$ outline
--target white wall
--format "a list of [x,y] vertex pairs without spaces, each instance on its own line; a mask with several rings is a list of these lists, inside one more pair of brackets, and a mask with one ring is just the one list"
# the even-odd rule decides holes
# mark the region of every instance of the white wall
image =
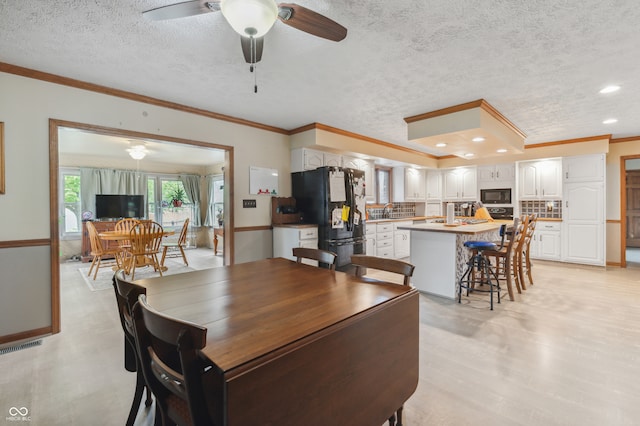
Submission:
[[[285,197],[290,187],[290,157],[289,136],[111,96],[0,72],[0,121],[5,122],[5,171],[6,193],[0,196],[0,209],[2,216],[0,223],[0,242],[50,238],[49,195],[49,119],[57,119],[230,146],[234,148],[235,227],[269,226],[271,221],[269,197],[249,196],[249,166],[259,166],[279,169],[279,185]],[[39,280],[28,288],[0,287],[0,336],[48,326],[36,315],[27,315],[18,319],[4,317],[12,300],[22,300],[25,292],[29,292],[31,300],[36,302],[33,311],[49,311],[51,303],[50,283]],[[266,257],[264,246],[271,245],[269,240],[266,244],[242,245],[241,260],[251,260]],[[242,209],[242,198],[258,198],[257,209]],[[267,238],[262,231],[255,234],[259,238]],[[252,232],[244,232],[245,238]]]

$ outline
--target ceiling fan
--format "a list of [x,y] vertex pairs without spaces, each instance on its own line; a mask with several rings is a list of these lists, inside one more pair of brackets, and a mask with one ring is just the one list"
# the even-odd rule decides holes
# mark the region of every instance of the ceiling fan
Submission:
[[220,11],[235,31],[241,35],[241,45],[246,62],[250,64],[250,69],[253,73],[254,65],[261,60],[264,42],[263,37],[271,28],[277,19],[283,23],[297,29],[322,38],[337,42],[343,40],[347,34],[347,29],[334,21],[314,11],[294,3],[282,3],[276,4],[275,0],[218,0],[210,1],[194,0],[169,5],[142,12],[147,19],[158,20],[173,19]]

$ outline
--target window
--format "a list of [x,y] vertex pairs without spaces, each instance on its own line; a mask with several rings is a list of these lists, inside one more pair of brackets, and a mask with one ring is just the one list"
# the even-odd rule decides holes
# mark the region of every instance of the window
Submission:
[[[195,207],[189,198],[184,189],[182,182],[177,177],[159,176],[154,177],[150,177],[148,183],[148,214],[149,218],[159,223],[164,227],[180,227],[185,219],[189,218],[193,223],[195,215]],[[178,190],[185,194],[181,205],[173,204],[174,194]]]
[[74,237],[76,238],[81,234],[82,216],[80,200],[80,175],[79,170],[65,169],[60,168],[60,181],[62,188],[60,196],[59,205],[61,207],[60,216],[61,220],[60,225],[60,233],[62,238]]
[[375,168],[376,184],[376,203],[381,204],[385,204],[390,203],[392,198],[391,183],[391,168],[383,167],[379,166]]

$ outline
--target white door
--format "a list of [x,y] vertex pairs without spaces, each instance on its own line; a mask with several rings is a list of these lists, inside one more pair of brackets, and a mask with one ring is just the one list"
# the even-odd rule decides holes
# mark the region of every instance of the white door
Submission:
[[562,252],[564,261],[600,265],[604,265],[604,183],[588,183],[571,183],[565,184],[563,210],[563,248]]
[[538,172],[535,163],[521,163],[519,166],[519,197],[522,199],[534,199],[538,197],[537,190],[538,192]]
[[561,198],[562,194],[562,160],[546,160],[538,163],[537,167],[539,170],[539,187],[538,196],[545,199],[554,198]]

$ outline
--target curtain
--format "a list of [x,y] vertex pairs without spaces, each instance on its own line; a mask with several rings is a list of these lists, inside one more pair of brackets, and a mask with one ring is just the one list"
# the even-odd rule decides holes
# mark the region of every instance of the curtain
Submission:
[[214,209],[214,182],[215,176],[209,175],[206,178],[206,187],[208,195],[208,205],[206,211],[206,215],[204,223],[204,226],[213,227],[216,222],[216,219]]
[[193,222],[191,225],[199,228],[202,224],[200,206],[201,201],[200,192],[200,176],[196,175],[179,175],[179,179],[180,179],[187,195],[193,204],[194,212],[194,217]]
[[147,196],[147,174],[135,171],[106,169],[80,168],[81,186],[81,208],[82,212],[90,212],[95,216],[95,194],[111,194],[118,195],[120,194],[141,195]]

